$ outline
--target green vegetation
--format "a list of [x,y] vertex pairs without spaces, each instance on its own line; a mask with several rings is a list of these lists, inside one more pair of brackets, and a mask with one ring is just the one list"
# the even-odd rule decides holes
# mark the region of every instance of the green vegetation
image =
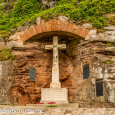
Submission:
[[110,42],[108,42],[107,44],[106,42],[106,47],[110,47],[114,46],[114,43]]
[[0,105],[11,105],[11,103],[0,103]]
[[108,61],[106,61],[106,64],[110,64],[111,63],[108,59]]
[[[53,16],[62,15],[69,16],[70,18],[82,23],[83,22],[90,22],[94,24],[92,25],[98,29],[102,28],[103,26],[108,24],[109,23],[115,24],[115,19],[113,18],[108,18],[104,15],[110,13],[115,13],[115,0],[61,0],[56,2],[56,7],[50,9],[42,10],[38,1],[39,0],[18,0],[17,2],[13,2],[10,7],[11,8],[8,13],[7,15],[5,12],[5,6],[7,5],[7,1],[3,7],[0,6],[1,11],[0,12],[0,32],[4,32],[0,34],[0,36],[2,36],[3,37],[8,35],[8,33],[11,29],[12,28],[16,28],[23,25],[25,21],[33,21],[38,17],[40,16],[45,19],[48,20],[48,18],[52,18]],[[1,4],[3,0],[0,0],[0,4]],[[15,5],[14,6],[14,7],[11,6]]]
[[12,54],[10,50],[5,48],[1,50],[0,51],[0,61],[5,61],[6,60],[13,61],[15,58]]
[[44,107],[57,107],[57,105],[47,105]]

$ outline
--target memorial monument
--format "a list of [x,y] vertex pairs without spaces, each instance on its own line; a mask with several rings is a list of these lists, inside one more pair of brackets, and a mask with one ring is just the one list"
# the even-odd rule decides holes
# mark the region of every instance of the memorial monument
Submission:
[[58,49],[63,50],[67,49],[66,48],[66,44],[58,44],[58,36],[53,36],[53,45],[45,45],[45,49],[49,50],[53,50],[53,60],[52,75],[52,82],[50,84],[50,88],[41,88],[41,101],[39,102],[43,102],[45,103],[49,102],[64,103],[68,103],[68,93],[67,88],[61,88],[61,83],[59,81],[59,58]]

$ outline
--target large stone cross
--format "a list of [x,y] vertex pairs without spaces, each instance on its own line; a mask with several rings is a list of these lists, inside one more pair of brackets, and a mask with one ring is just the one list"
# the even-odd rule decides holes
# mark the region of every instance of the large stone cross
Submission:
[[52,82],[50,84],[50,88],[61,88],[61,83],[59,81],[59,58],[58,49],[65,50],[66,48],[66,44],[58,44],[58,36],[53,36],[53,45],[45,45],[45,49],[49,50],[53,50],[53,60],[52,75]]

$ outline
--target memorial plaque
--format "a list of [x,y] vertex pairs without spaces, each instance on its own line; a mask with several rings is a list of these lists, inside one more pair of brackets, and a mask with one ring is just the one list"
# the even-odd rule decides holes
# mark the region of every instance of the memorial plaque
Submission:
[[29,80],[31,81],[35,81],[35,67],[29,67]]
[[83,68],[83,79],[88,79],[90,75],[89,70],[89,63],[88,65],[84,65]]
[[63,103],[68,103],[68,93],[67,88],[41,88],[41,101],[39,102],[44,102],[45,103],[50,102]]
[[97,82],[96,85],[96,96],[103,96],[103,82]]

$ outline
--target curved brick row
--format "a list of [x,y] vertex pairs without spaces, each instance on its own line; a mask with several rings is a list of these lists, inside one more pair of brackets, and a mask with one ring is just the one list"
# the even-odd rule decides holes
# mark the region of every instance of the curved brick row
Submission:
[[41,34],[41,33],[52,32],[58,31],[71,33],[75,35],[78,35],[85,39],[86,35],[87,36],[89,32],[90,31],[86,29],[71,23],[66,22],[68,21],[64,21],[53,19],[47,22],[41,22],[41,24],[35,26],[27,30],[21,35],[20,36],[23,42],[24,41],[25,41],[32,38],[33,36]]

